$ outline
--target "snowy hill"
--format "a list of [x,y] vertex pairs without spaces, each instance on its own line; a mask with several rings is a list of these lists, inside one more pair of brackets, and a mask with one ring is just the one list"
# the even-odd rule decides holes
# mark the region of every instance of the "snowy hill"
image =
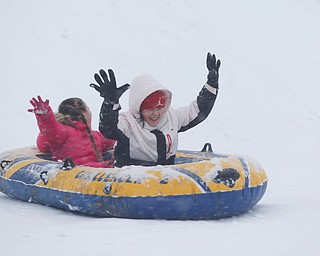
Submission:
[[[236,217],[214,221],[177,221],[102,219],[79,216],[47,207],[14,200],[0,193],[0,233],[1,255],[90,255],[195,255],[199,254],[248,255],[319,255],[320,250],[317,245],[320,225],[320,203],[318,187],[320,164],[319,156],[320,148],[320,0],[263,0],[259,1],[159,0],[80,1],[72,0],[41,1],[37,0],[23,1],[1,0],[0,5],[0,19],[1,29],[0,54],[1,114],[2,118],[0,151],[33,145],[38,132],[34,116],[27,112],[30,98],[38,94],[49,99],[54,110],[64,98],[78,96],[87,101],[94,115],[93,125],[97,128],[99,110],[102,100],[93,89],[88,86],[93,80],[93,74],[101,68],[113,68],[119,84],[130,83],[134,77],[143,73],[149,73],[172,90],[174,107],[190,104],[206,80],[205,58],[208,51],[215,53],[222,62],[220,80],[220,93],[213,111],[205,122],[180,136],[180,149],[201,149],[205,142],[212,142],[215,151],[223,153],[236,153],[253,156],[265,169],[269,178],[269,186],[263,199],[250,213]],[[128,92],[121,100],[123,109],[127,108]]]

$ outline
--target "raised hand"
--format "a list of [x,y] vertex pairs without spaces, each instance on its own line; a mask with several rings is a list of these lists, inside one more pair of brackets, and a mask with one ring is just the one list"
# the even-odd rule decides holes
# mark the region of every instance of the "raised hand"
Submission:
[[31,109],[28,109],[28,112],[31,112],[38,115],[42,115],[46,114],[49,110],[50,106],[49,105],[49,101],[47,98],[44,102],[40,96],[37,96],[37,100],[36,98],[32,98],[30,101],[31,105],[35,108]]
[[95,90],[99,92],[101,97],[105,98],[106,101],[112,103],[118,103],[120,96],[131,86],[128,84],[123,85],[117,89],[115,75],[111,69],[108,70],[109,78],[108,77],[107,73],[102,69],[99,71],[100,75],[96,73],[94,76],[95,79],[98,84],[90,84],[90,87],[94,88]]
[[208,52],[207,57],[206,63],[209,73],[207,77],[207,84],[213,87],[214,88],[219,89],[219,69],[221,65],[221,61],[218,59],[217,61],[215,55]]

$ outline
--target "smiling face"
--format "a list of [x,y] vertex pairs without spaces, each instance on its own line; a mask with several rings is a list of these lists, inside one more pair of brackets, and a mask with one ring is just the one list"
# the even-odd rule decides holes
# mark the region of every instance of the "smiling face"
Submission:
[[159,124],[160,120],[166,111],[166,99],[165,94],[162,90],[157,90],[144,99],[144,100],[140,106],[140,112],[144,121],[148,123],[151,127],[155,127]]
[[164,114],[165,112],[165,108],[163,107],[158,107],[156,108],[150,108],[141,110],[141,114],[143,118],[144,121],[148,123],[151,127],[155,127],[159,124],[160,120]]

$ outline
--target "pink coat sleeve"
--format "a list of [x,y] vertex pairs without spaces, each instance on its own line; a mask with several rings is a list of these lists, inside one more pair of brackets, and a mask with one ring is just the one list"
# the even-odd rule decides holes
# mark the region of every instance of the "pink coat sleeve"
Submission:
[[51,108],[50,107],[48,113],[42,115],[36,115],[36,117],[38,125],[40,132],[37,139],[37,146],[41,152],[50,152],[50,146],[60,145],[67,139],[68,135],[68,133],[64,125],[56,121],[54,114]]
[[114,148],[114,146],[116,141],[114,140],[108,139],[103,136],[102,133],[99,132],[99,137],[101,138],[102,144],[102,151],[105,152],[109,150],[115,149]]
[[49,143],[44,135],[40,132],[37,138],[37,141],[36,141],[38,149],[42,152],[46,153],[50,153],[51,152],[50,148]]

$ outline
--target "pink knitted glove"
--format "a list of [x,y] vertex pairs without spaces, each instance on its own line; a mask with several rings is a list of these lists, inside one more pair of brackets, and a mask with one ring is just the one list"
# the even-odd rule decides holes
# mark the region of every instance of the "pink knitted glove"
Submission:
[[34,113],[38,115],[44,115],[48,112],[50,107],[49,106],[49,101],[47,98],[44,102],[40,96],[37,96],[38,99],[34,98],[33,97],[30,101],[31,105],[35,108],[31,109],[28,109],[28,112],[30,112]]

